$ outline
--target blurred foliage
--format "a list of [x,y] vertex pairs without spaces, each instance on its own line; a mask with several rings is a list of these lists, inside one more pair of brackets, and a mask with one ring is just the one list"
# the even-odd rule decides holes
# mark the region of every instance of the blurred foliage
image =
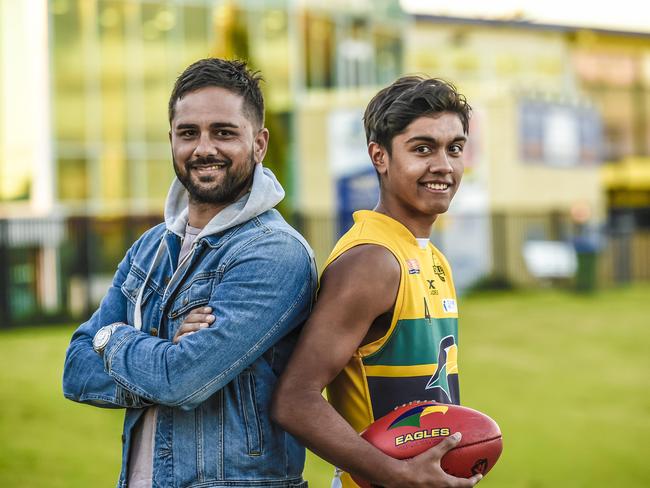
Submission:
[[515,284],[507,277],[501,274],[494,273],[485,276],[476,281],[466,292],[466,294],[470,294],[479,293],[485,291],[510,291],[515,289]]

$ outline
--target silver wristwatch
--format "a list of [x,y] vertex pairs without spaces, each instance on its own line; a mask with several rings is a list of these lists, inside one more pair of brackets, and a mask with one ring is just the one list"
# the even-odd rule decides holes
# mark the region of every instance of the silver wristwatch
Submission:
[[95,335],[92,342],[94,351],[100,355],[102,355],[113,333],[116,329],[125,324],[121,323],[115,323],[103,327],[98,330]]

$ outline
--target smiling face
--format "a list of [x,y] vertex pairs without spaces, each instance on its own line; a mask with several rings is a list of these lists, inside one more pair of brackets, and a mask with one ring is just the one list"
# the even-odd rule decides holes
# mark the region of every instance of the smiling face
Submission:
[[369,144],[369,153],[374,165],[380,176],[381,186],[381,199],[377,210],[386,213],[404,224],[418,237],[429,237],[430,227],[438,215],[447,211],[461,181],[464,169],[463,150],[467,139],[459,116],[451,112],[443,112],[417,118],[407,126],[403,132],[395,136],[391,142],[391,154],[375,142]]
[[170,139],[175,171],[179,179],[188,191],[191,205],[209,206],[215,214],[224,207],[240,198],[250,188],[255,163],[262,161],[267,148],[268,138],[268,130],[256,127],[253,121],[248,118],[243,108],[243,98],[225,88],[210,86],[188,93],[176,102],[174,116],[171,122]]

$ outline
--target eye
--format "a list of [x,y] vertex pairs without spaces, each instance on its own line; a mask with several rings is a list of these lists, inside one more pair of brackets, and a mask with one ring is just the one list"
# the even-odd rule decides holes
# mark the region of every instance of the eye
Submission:
[[196,133],[197,133],[196,130],[192,129],[184,129],[180,131],[179,130],[179,135],[181,138],[188,139],[195,137]]
[[225,129],[219,129],[215,131],[215,135],[218,137],[223,137],[221,138],[233,136],[231,135],[235,134],[232,131]]
[[429,146],[425,145],[420,145],[415,148],[415,152],[419,154],[429,154],[431,153],[431,149]]
[[459,144],[452,144],[449,148],[449,153],[453,155],[460,156],[463,152],[463,145]]

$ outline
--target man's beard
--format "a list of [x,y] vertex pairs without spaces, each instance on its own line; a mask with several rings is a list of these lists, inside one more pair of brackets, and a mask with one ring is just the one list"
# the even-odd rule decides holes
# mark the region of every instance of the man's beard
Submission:
[[[184,163],[183,167],[185,171],[181,173],[175,160],[173,165],[176,175],[188,192],[190,201],[199,204],[215,204],[222,205],[234,202],[237,198],[251,182],[255,164],[253,152],[251,151],[248,164],[239,171],[232,171],[232,160],[228,158],[219,159],[211,157],[193,159]],[[198,185],[192,180],[191,171],[193,166],[202,165],[214,165],[217,164],[225,165],[223,180],[219,183],[213,183],[213,186],[206,186]],[[213,179],[210,175],[197,178],[203,183],[210,183]]]

